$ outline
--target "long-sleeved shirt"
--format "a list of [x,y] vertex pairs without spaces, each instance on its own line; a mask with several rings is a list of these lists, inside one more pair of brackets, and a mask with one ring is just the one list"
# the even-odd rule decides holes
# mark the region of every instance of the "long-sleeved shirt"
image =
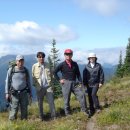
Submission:
[[24,89],[24,88],[28,87],[31,93],[31,89],[30,78],[28,70],[24,67],[23,66],[20,70],[16,65],[14,68],[9,68],[9,69],[7,73],[5,88],[5,93],[9,93],[10,87],[13,87],[14,89],[19,91]]
[[82,82],[82,80],[79,69],[78,64],[76,62],[72,61],[71,66],[72,64],[71,69],[66,62],[65,60],[64,62],[60,63],[56,68],[54,72],[55,79],[56,78],[59,82],[60,78],[58,75],[59,70],[62,74],[61,80],[62,79],[71,80],[72,81],[76,81],[77,78],[79,82]]

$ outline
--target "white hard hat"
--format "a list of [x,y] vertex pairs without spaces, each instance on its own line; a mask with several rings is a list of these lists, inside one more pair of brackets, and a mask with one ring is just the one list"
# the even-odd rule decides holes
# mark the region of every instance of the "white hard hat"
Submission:
[[88,56],[88,58],[93,57],[97,58],[95,53],[89,53]]

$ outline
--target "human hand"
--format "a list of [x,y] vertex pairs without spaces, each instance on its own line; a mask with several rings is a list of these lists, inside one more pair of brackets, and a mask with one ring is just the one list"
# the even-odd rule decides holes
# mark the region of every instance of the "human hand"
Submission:
[[64,79],[61,79],[60,82],[62,84],[64,84]]
[[102,87],[103,84],[99,83],[99,88]]
[[10,97],[11,99],[10,94],[6,94],[6,96],[5,97],[8,102],[10,102]]

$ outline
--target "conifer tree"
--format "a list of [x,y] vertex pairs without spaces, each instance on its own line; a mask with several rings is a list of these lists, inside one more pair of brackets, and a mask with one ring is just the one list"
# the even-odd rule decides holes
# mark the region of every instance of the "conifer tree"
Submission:
[[124,62],[123,69],[124,67],[124,74],[125,76],[130,75],[130,39],[129,37],[128,42],[126,49],[126,56]]
[[48,56],[48,61],[49,67],[51,74],[50,73],[51,81],[53,80],[53,69],[52,71],[53,67],[53,64],[50,56]]
[[120,51],[119,62],[117,66],[116,72],[116,76],[119,77],[121,77],[122,79],[123,75],[123,68],[122,55],[122,51]]
[[55,69],[58,64],[58,62],[61,60],[58,58],[58,54],[59,50],[56,49],[56,41],[57,40],[53,39],[51,44],[52,46],[50,54],[48,58],[48,60],[51,72],[52,72],[51,75],[51,81],[53,82],[51,82],[54,89],[54,97],[56,98],[60,96],[61,96],[62,93],[60,84],[59,83],[57,80],[55,80],[53,73]]

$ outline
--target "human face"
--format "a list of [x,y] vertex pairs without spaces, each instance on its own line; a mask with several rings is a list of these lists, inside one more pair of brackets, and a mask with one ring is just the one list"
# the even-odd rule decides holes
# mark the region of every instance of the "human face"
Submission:
[[95,57],[90,57],[89,59],[90,63],[95,63],[96,59]]
[[24,59],[20,59],[22,60],[18,60],[17,59],[16,64],[18,68],[22,68],[24,65]]
[[65,53],[64,56],[65,56],[65,60],[71,60],[72,58],[72,53]]
[[41,55],[39,55],[38,58],[37,58],[39,63],[42,64],[44,63],[44,57]]

